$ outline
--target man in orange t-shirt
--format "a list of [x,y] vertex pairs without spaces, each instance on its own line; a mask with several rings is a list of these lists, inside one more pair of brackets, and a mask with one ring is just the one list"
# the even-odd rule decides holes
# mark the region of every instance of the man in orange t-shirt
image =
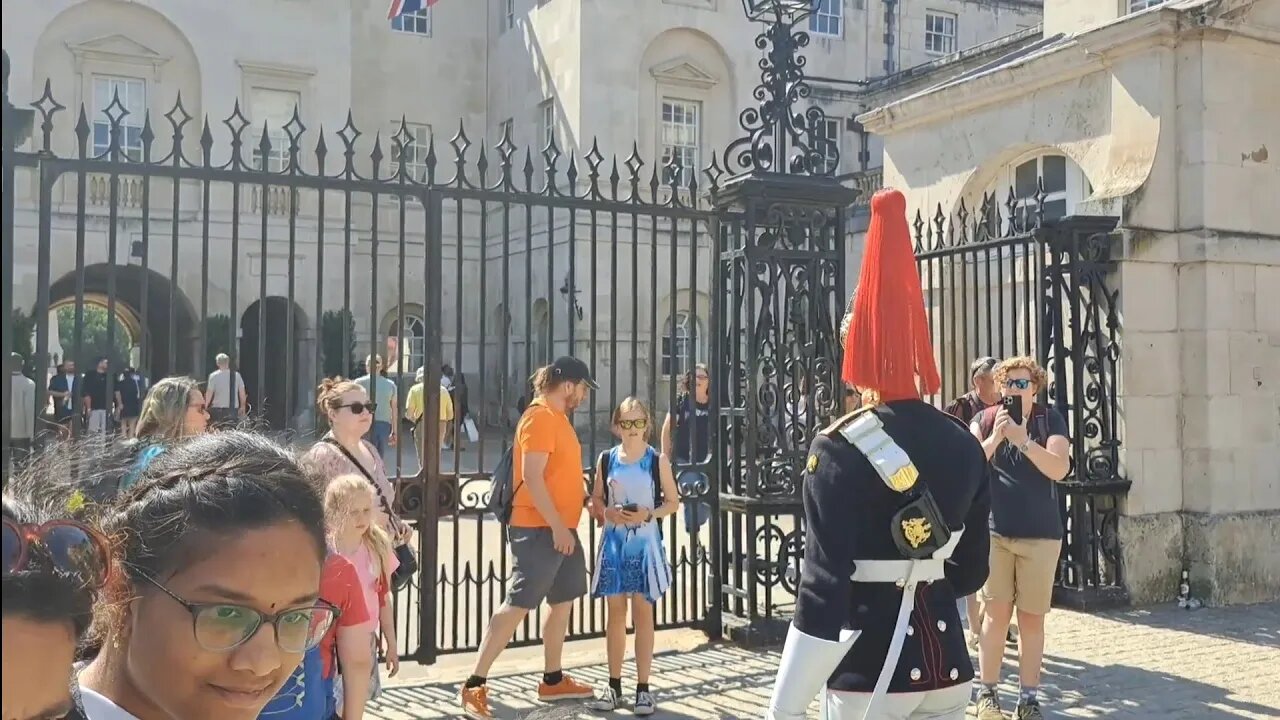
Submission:
[[511,581],[506,602],[492,617],[479,649],[476,666],[460,693],[464,715],[481,720],[493,717],[488,704],[486,674],[529,612],[546,600],[550,606],[543,627],[545,672],[538,694],[543,702],[593,697],[591,689],[562,672],[561,656],[573,601],[587,593],[587,577],[584,552],[576,532],[586,499],[582,449],[569,416],[597,386],[586,363],[572,357],[562,357],[536,372],[531,381],[536,395],[517,424],[512,455],[514,494],[508,537],[513,558]]

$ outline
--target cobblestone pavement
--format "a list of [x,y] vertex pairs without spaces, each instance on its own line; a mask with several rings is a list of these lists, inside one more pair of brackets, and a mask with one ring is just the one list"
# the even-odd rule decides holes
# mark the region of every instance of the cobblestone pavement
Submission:
[[[1041,694],[1048,718],[1158,718],[1162,720],[1221,720],[1229,718],[1280,718],[1280,603],[1242,607],[1201,609],[1190,613],[1170,606],[1090,615],[1058,610],[1049,616],[1047,648]],[[659,698],[658,718],[761,718],[779,658],[778,650],[751,651],[725,644],[710,644],[695,632],[660,633],[652,683]],[[456,685],[466,676],[471,656],[457,656],[425,670],[425,677],[389,689],[375,705],[373,717],[382,720],[414,720],[456,716]],[[538,648],[512,650],[491,673],[491,695],[499,717],[549,720],[592,717],[593,713],[573,708],[544,708],[534,701],[541,662]],[[577,678],[595,685],[605,679],[602,641],[572,644],[566,648],[565,664]],[[1006,656],[1007,707],[1011,707],[1016,689],[1016,651]],[[623,676],[635,677],[629,660]]]

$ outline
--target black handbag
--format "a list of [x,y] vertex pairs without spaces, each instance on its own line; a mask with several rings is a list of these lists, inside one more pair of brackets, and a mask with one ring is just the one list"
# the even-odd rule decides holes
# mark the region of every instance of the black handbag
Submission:
[[[419,569],[417,557],[408,543],[400,543],[394,547],[394,552],[399,564],[391,577],[392,591],[398,591],[404,588]],[[372,475],[349,451],[334,439],[327,436],[324,441],[339,449],[350,462],[357,467],[366,478],[375,491],[384,510],[393,524],[399,524],[399,520],[396,516],[390,503],[384,494],[381,488]]]

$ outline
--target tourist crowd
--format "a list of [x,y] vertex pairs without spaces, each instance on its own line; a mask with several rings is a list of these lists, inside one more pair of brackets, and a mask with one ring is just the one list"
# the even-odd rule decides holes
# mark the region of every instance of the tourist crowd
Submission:
[[[368,359],[373,377],[325,380],[317,390],[317,409],[329,431],[301,456],[255,433],[230,428],[247,410],[242,381],[221,355],[207,385],[180,376],[136,385],[139,402],[127,439],[113,443],[67,440],[26,459],[7,485],[4,501],[4,718],[71,717],[86,720],[159,720],[163,718],[358,718],[399,664],[390,596],[417,568],[411,523],[399,517],[381,451],[394,440],[398,415],[393,388],[379,388],[380,358]],[[486,674],[531,611],[547,602],[542,631],[545,665],[538,696],[542,701],[581,699],[600,712],[628,704],[635,715],[652,715],[657,703],[649,684],[654,646],[654,606],[671,585],[659,521],[679,510],[682,498],[706,493],[707,476],[687,469],[677,477],[672,466],[704,463],[710,455],[710,374],[702,364],[690,371],[653,447],[654,419],[646,402],[629,396],[611,414],[617,444],[599,455],[584,485],[581,446],[570,418],[596,385],[585,362],[565,356],[535,373],[507,460],[508,504],[499,510],[513,557],[507,599],[489,622],[471,675],[460,691],[461,712],[470,718],[493,718]],[[1060,414],[1034,401],[1045,384],[1045,373],[1030,358],[980,359],[971,366],[972,390],[946,408],[968,426],[992,463],[990,579],[967,604],[971,636],[980,660],[978,718],[1004,718],[995,695],[1007,631],[1016,612],[1021,647],[1019,720],[1040,718],[1037,691],[1044,633],[1062,530],[1054,482],[1067,475],[1067,430]],[[562,670],[561,655],[573,602],[585,595],[606,599],[608,684],[594,690]],[[440,436],[422,438],[422,371],[404,409],[419,443],[442,444],[456,409],[442,386]],[[631,695],[623,692],[622,670],[629,616],[634,635],[637,682]],[[73,375],[50,383],[54,404],[66,407],[60,388],[70,396],[93,383]],[[584,512],[603,528],[598,548],[584,548],[577,531]],[[708,520],[707,506],[686,501],[684,519],[692,532]],[[102,426],[92,388],[82,407],[91,430]],[[384,406],[371,393],[391,395]]]

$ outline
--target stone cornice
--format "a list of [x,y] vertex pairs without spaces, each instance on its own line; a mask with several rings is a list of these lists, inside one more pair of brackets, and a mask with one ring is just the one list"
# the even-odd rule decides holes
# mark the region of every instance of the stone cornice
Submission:
[[988,106],[1008,101],[1106,69],[1116,59],[1159,45],[1173,46],[1185,24],[1180,21],[1184,13],[1171,9],[1163,9],[1125,18],[1049,45],[1042,50],[985,71],[943,84],[873,110],[856,118],[871,132],[880,135],[887,135],[943,120]]

